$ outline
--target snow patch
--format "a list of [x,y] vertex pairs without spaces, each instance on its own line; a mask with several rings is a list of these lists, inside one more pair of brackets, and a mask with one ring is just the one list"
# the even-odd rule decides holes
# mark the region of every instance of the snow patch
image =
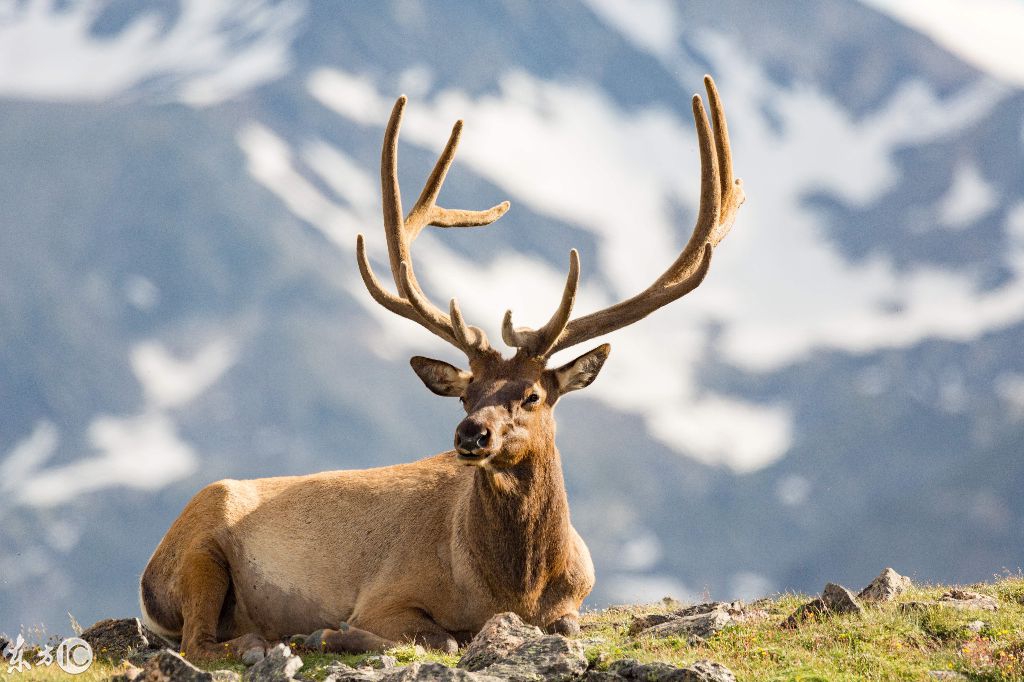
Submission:
[[1018,87],[1024,86],[1024,52],[1021,48],[1021,37],[1024,33],[1024,4],[1018,0],[860,0],[865,4],[887,14],[898,21],[929,37],[942,47],[974,66]]
[[168,415],[155,411],[128,418],[102,416],[95,419],[90,426],[88,433],[90,444],[101,454],[80,459],[72,463],[36,471],[20,485],[15,496],[16,502],[32,507],[52,507],[70,502],[82,494],[119,486],[145,490],[155,490],[194,472],[198,466],[198,458],[194,450],[180,438],[173,420]]
[[237,350],[231,342],[224,338],[212,342],[198,352],[190,360],[180,360],[172,356],[162,344],[156,341],[149,341],[138,344],[132,349],[131,360],[133,369],[144,390],[149,406],[161,409],[170,409],[180,407],[192,401],[220,378],[226,370],[234,364],[237,358]]
[[949,190],[939,203],[939,219],[941,224],[951,230],[960,231],[969,227],[990,213],[998,204],[998,195],[996,189],[984,179],[975,163],[965,163],[958,166]]
[[72,1],[57,10],[49,0],[30,0],[26,2],[6,3],[0,9],[0,96],[47,101],[97,101],[125,95],[136,96],[159,89],[162,94],[198,107],[220,103],[284,75],[291,67],[290,47],[305,9],[305,3],[293,0],[272,3],[256,0],[222,3],[205,0],[182,0],[179,14],[169,26],[162,26],[155,13],[143,12],[113,36],[95,36],[92,29],[106,4],[89,0]]

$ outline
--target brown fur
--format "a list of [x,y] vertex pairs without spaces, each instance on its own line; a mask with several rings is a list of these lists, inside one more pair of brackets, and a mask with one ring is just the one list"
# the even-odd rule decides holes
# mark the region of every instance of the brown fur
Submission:
[[[179,639],[190,657],[223,653],[223,642],[254,633],[268,641],[347,623],[391,641],[413,639],[444,648],[460,633],[474,633],[495,613],[513,610],[528,622],[549,628],[562,618],[572,623],[595,578],[588,550],[571,525],[551,411],[558,394],[554,374],[535,362],[494,360],[473,363],[481,374],[465,391],[471,415],[487,414],[494,429],[507,428],[503,447],[485,463],[463,463],[454,450],[411,463],[373,469],[243,481],[225,480],[207,486],[188,504],[155,551],[141,580],[141,600],[146,623],[158,632]],[[532,410],[502,407],[522,400],[525,392],[542,391],[546,397]]]

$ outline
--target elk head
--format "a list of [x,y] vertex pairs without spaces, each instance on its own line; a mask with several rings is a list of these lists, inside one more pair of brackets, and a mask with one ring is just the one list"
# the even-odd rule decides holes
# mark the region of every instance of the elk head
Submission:
[[570,252],[569,271],[559,306],[547,323],[538,329],[513,327],[511,310],[504,314],[502,340],[517,352],[507,359],[491,346],[483,330],[466,324],[455,299],[451,299],[447,313],[433,304],[423,292],[414,273],[410,251],[411,244],[427,224],[442,228],[486,226],[499,218],[510,208],[507,201],[483,211],[442,208],[435,203],[455,154],[463,124],[458,120],[416,203],[404,219],[397,175],[397,140],[406,98],[401,96],[395,104],[384,137],[381,166],[384,225],[392,273],[398,294],[389,293],[375,276],[367,259],[363,235],[357,235],[357,257],[361,276],[372,297],[386,309],[415,322],[460,349],[468,357],[468,371],[442,361],[416,356],[410,364],[426,386],[438,395],[460,398],[468,414],[455,429],[455,450],[460,461],[490,469],[514,466],[533,452],[553,450],[555,428],[551,409],[563,394],[588,386],[595,380],[611,349],[606,343],[557,368],[546,368],[548,358],[554,353],[634,323],[699,286],[708,272],[714,247],[726,236],[744,199],[741,180],[733,178],[730,147],[723,108],[712,78],[704,77],[711,110],[710,123],[699,94],[692,101],[701,159],[701,188],[698,218],[689,240],[673,263],[644,292],[596,312],[571,320],[580,274],[579,256],[575,248]]

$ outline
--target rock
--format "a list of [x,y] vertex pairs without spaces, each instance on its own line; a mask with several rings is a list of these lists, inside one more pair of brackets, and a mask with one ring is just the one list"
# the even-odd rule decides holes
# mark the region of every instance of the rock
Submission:
[[796,628],[804,621],[818,616],[824,613],[826,609],[824,602],[821,598],[816,598],[806,603],[801,605],[784,621],[780,625],[780,627],[787,628]]
[[379,679],[383,682],[425,682],[429,681],[448,682],[498,682],[499,678],[458,668],[450,668],[438,663],[416,663],[410,664],[410,665],[382,675]]
[[986,624],[984,621],[979,620],[975,620],[970,622],[965,626],[968,630],[972,632],[979,633],[985,628]]
[[938,605],[938,602],[932,601],[912,601],[898,604],[899,610],[903,613],[920,613]]
[[458,663],[458,667],[470,671],[480,670],[499,661],[527,641],[544,636],[539,628],[525,624],[516,613],[507,612],[495,615],[486,622],[481,630],[468,645],[464,654]]
[[735,622],[732,616],[724,609],[715,609],[702,613],[676,617],[670,620],[643,630],[640,634],[644,636],[649,636],[662,638],[672,636],[681,636],[686,637],[691,645],[695,644],[710,637]]
[[887,567],[868,585],[857,595],[860,600],[871,602],[886,602],[891,601],[897,596],[912,587],[911,579],[898,573],[890,567]]
[[213,674],[199,669],[184,659],[177,653],[169,649],[165,649],[158,652],[150,658],[143,667],[139,678],[149,682],[213,682]]
[[484,675],[517,682],[532,682],[542,680],[552,682],[566,682],[580,676],[587,670],[588,664],[582,644],[559,635],[546,635],[539,638],[526,641],[498,662],[479,671]]
[[216,670],[211,672],[213,678],[213,682],[241,682],[242,676],[237,672],[229,670]]
[[799,607],[779,626],[785,628],[793,628],[808,619],[818,617],[826,617],[831,614],[862,613],[863,608],[849,590],[837,584],[827,583],[820,597],[812,600]]
[[253,647],[243,652],[239,658],[243,664],[250,667],[264,660],[266,656],[266,652],[261,648],[257,647]]
[[327,674],[325,678],[325,682],[376,682],[382,679],[384,675],[383,671],[371,668],[354,668],[338,661],[328,666],[326,670]]
[[995,598],[975,592],[958,589],[954,589],[947,592],[940,597],[939,603],[946,606],[950,606],[961,609],[973,609],[995,611],[999,608],[998,602]]
[[81,636],[92,648],[95,658],[117,661],[130,658],[140,652],[150,648],[150,642],[143,632],[143,626],[137,617],[127,619],[107,619],[99,621],[84,631]]
[[934,670],[927,673],[930,679],[950,681],[969,680],[967,676],[959,672],[948,670]]
[[680,668],[664,663],[641,664],[629,659],[613,662],[606,671],[590,671],[584,678],[584,682],[733,682],[737,679],[730,670],[720,664],[709,661],[699,661],[687,668]]
[[389,670],[397,667],[398,661],[396,657],[385,654],[368,656],[360,665],[360,667],[367,667],[377,669]]
[[303,664],[302,659],[292,653],[290,648],[283,643],[279,643],[269,650],[263,659],[246,670],[244,678],[247,682],[291,682],[296,674]]
[[851,592],[840,585],[832,583],[827,583],[822,593],[821,598],[826,608],[831,612],[837,614],[855,613],[859,614],[863,612],[863,608]]
[[139,679],[143,672],[142,668],[136,666],[130,663],[125,663],[124,668],[122,673],[111,677],[107,682],[134,682]]
[[628,634],[635,635],[642,631],[652,627],[670,621],[678,616],[668,613],[654,613],[656,614],[639,615],[634,617],[630,623],[628,630]]

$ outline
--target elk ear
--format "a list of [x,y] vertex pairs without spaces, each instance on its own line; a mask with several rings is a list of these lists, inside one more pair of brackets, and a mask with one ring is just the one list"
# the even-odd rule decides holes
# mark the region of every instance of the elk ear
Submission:
[[410,361],[412,368],[427,387],[435,394],[448,397],[458,397],[463,394],[472,377],[471,373],[460,369],[448,363],[420,356],[414,356]]
[[580,356],[574,360],[552,371],[561,394],[588,387],[597,377],[610,352],[610,344],[604,344]]

